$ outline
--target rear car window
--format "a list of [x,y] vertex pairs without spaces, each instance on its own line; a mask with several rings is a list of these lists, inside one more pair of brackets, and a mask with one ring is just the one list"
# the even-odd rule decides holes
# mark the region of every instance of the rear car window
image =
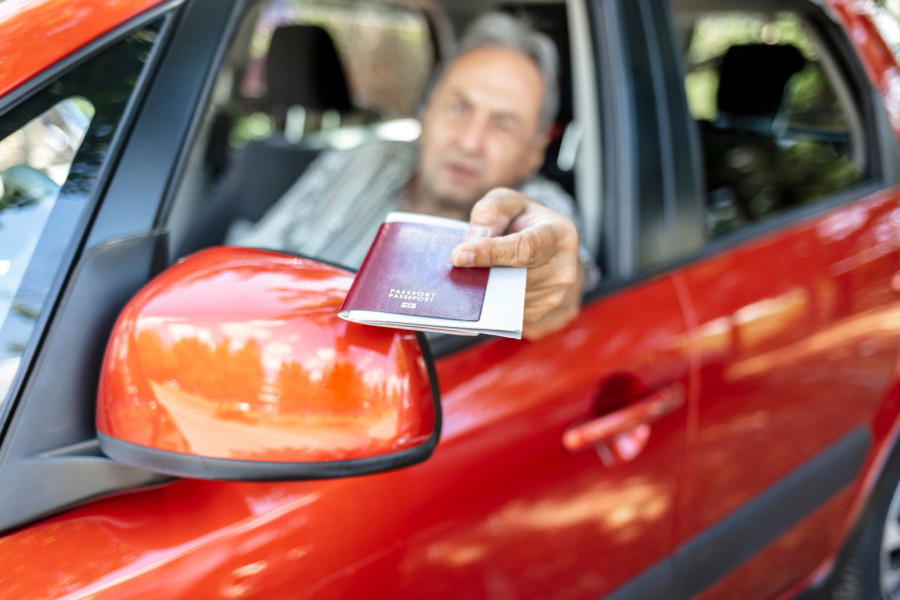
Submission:
[[751,223],[762,221],[797,206],[821,201],[868,178],[871,163],[861,113],[854,102],[851,83],[831,58],[824,40],[797,14],[786,10],[764,15],[756,12],[730,11],[678,15],[678,22],[684,46],[685,84],[690,110],[699,127],[705,173],[707,234],[714,237]]

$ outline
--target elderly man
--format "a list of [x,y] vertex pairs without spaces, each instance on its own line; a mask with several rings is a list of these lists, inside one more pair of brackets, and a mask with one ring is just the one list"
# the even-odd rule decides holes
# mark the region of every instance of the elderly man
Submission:
[[533,340],[561,328],[578,314],[588,259],[579,259],[579,241],[571,199],[556,184],[536,175],[545,155],[550,125],[557,109],[556,50],[549,38],[508,15],[490,13],[475,22],[461,42],[459,53],[441,74],[421,113],[422,135],[418,143],[378,142],[348,151],[326,153],[318,159],[253,229],[228,241],[234,243],[288,250],[345,264],[359,265],[381,222],[390,210],[404,210],[469,220],[470,227],[465,240],[452,251],[451,260],[458,267],[516,266],[528,268],[523,335]]

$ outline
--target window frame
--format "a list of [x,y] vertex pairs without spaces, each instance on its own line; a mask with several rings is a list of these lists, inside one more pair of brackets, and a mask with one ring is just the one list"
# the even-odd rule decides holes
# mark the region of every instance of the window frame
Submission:
[[[797,206],[765,220],[749,224],[714,238],[705,237],[696,249],[673,257],[666,263],[647,268],[630,267],[627,260],[611,269],[605,269],[600,284],[583,298],[585,305],[612,293],[619,293],[652,278],[674,273],[690,265],[722,254],[737,246],[776,232],[900,183],[900,147],[880,95],[870,81],[855,49],[839,22],[819,5],[801,0],[768,0],[754,5],[797,12],[816,29],[842,72],[852,84],[868,136],[868,155],[872,173],[869,179],[811,204]],[[616,2],[612,1],[590,6],[595,39],[602,41],[596,51],[600,82],[600,108],[603,117],[604,195],[604,219],[602,225],[601,251],[613,256],[628,244],[627,236],[636,236],[637,226],[631,221],[616,216],[622,206],[630,206],[621,199],[634,195],[621,185],[628,177],[629,156],[611,157],[610,149],[632,151],[616,145],[618,137],[634,118],[623,87],[629,83],[627,78],[613,76],[622,67],[615,62],[624,54],[616,13]],[[684,97],[683,117],[696,137],[696,146],[689,140],[683,140],[679,148],[686,153],[693,153],[697,176],[694,196],[687,192],[679,196],[679,202],[694,203],[700,229],[705,231],[705,188],[699,133],[688,107],[682,76],[681,92]],[[667,13],[672,37],[676,36],[672,0],[650,0]],[[683,71],[679,56],[678,71]]]

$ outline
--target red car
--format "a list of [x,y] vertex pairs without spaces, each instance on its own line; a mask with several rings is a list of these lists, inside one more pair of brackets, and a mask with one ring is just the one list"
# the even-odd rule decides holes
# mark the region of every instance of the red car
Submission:
[[[900,599],[900,103],[900,29],[893,1],[581,0],[500,3],[411,0],[333,3],[322,0],[5,0],[0,12],[0,598],[699,598],[713,600],[813,597]],[[417,102],[435,64],[449,53],[454,33],[487,8],[526,13],[561,49],[563,101],[544,172],[572,192],[602,276],[573,324],[539,341],[431,336],[345,324],[334,316],[353,273],[307,258],[223,245],[230,230],[256,220],[320,152],[378,138],[415,139]]]

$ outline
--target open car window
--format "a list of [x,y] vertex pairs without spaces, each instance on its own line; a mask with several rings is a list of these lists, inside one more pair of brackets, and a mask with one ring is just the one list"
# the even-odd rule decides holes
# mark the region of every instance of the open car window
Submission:
[[[219,244],[272,248],[354,268],[375,235],[371,227],[390,209],[387,198],[400,198],[410,174],[403,169],[415,169],[420,128],[416,115],[436,67],[435,59],[447,46],[432,15],[412,1],[406,5],[373,3],[341,4],[275,0],[254,4],[235,30],[219,70],[167,217],[172,257],[177,258]],[[591,69],[589,30],[565,3],[504,3],[483,8],[523,16],[553,41],[559,52],[560,108],[550,127],[551,139],[536,184],[528,191],[558,211],[573,215],[582,227],[582,260],[592,268],[588,255],[599,247],[599,170],[582,166],[599,162],[597,116],[590,118],[594,80],[589,77],[579,86],[572,73]],[[569,205],[575,196],[589,199],[591,211]],[[373,202],[361,203],[360,187],[366,187]],[[474,15],[454,23],[463,32]],[[375,182],[371,176],[374,171],[386,175]],[[320,201],[291,201],[314,198]]]
[[[223,243],[241,243],[242,233],[252,229],[310,166],[330,150],[351,150],[368,142],[407,142],[417,140],[421,131],[416,116],[442,49],[447,46],[440,20],[424,8],[384,3],[341,4],[275,0],[256,4],[237,27],[225,59],[214,82],[212,94],[168,218],[174,257],[183,256],[199,249]],[[527,12],[537,27],[551,36],[561,50],[561,106],[543,172],[571,194],[575,189],[573,169],[585,134],[573,117],[567,7],[563,4],[537,4],[524,6],[502,5],[496,8],[516,13]],[[337,181],[323,184],[339,187],[349,182]],[[348,220],[358,216],[358,211],[348,211]],[[349,264],[330,255],[326,260]]]
[[358,5],[284,0],[257,3],[236,27],[226,58],[216,78],[202,127],[196,139],[169,218],[174,255],[179,256],[230,240],[234,233],[254,225],[318,156],[329,150],[352,148],[370,140],[410,141],[419,137],[419,127],[415,115],[441,44],[431,35],[435,28],[424,12],[396,4],[367,3]]

